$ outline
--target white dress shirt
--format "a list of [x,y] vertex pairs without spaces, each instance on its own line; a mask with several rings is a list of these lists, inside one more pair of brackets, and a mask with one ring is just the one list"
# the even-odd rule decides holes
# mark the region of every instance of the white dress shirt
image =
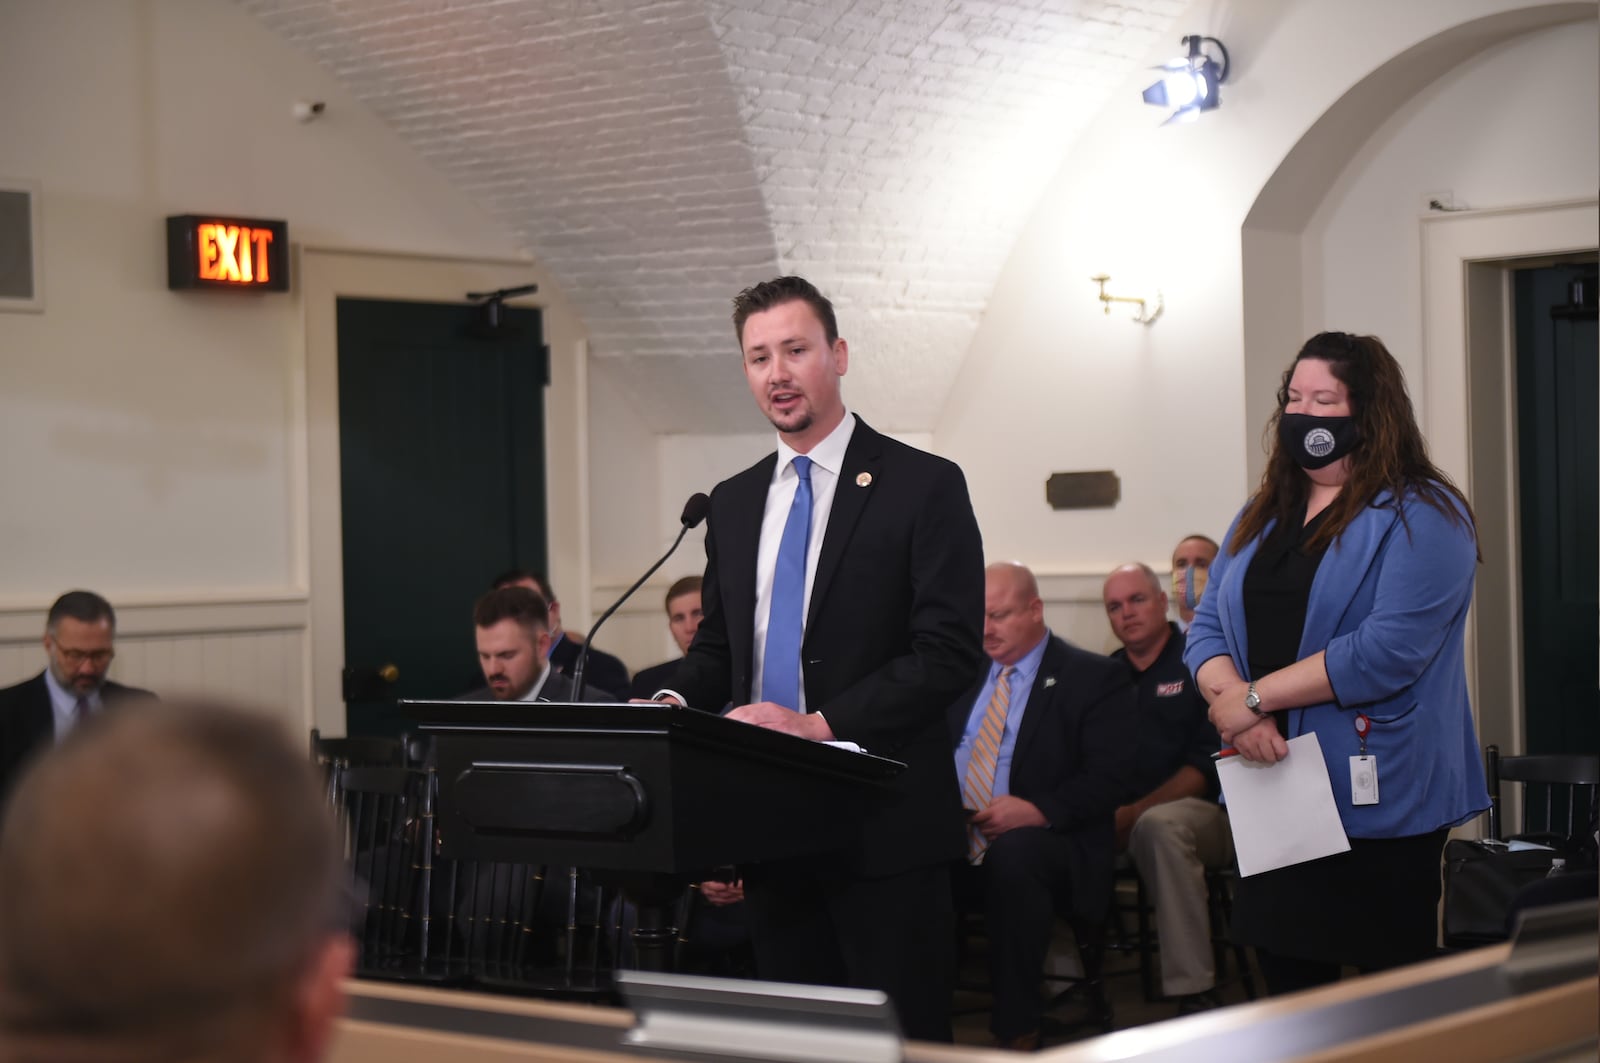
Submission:
[[[778,435],[776,468],[767,495],[759,541],[756,574],[751,698],[759,700],[762,687],[765,642],[770,615],[775,568],[781,538],[798,486],[798,475],[792,463],[798,453]],[[809,616],[809,604],[829,515],[844,459],[857,419],[846,409],[841,423],[805,455],[813,461],[810,473],[813,501],[805,569],[804,618]],[[797,710],[806,712],[803,669]]]
[[[45,678],[51,701],[56,741],[61,741],[78,724],[76,706],[78,698],[77,694],[61,686],[56,679],[54,673],[47,668],[45,674]],[[101,688],[97,688],[86,697],[91,714],[99,712],[102,707]]]
[[547,658],[539,675],[528,691],[520,700],[526,702],[536,701],[552,670]]

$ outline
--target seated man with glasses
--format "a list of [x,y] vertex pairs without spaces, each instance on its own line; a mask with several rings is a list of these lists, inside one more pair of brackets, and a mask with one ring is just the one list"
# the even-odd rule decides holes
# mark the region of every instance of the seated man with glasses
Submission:
[[94,592],[75,590],[60,596],[48,611],[43,642],[48,658],[48,669],[33,678],[0,691],[0,803],[8,796],[21,767],[37,752],[56,743],[90,715],[124,701],[154,698],[149,691],[121,685],[106,678],[114,654],[115,614],[109,602]]

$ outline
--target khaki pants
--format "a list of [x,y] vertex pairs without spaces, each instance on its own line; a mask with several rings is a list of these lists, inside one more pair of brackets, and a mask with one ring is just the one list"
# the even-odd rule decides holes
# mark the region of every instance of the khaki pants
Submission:
[[1159,950],[1163,993],[1169,997],[1200,993],[1215,986],[1215,972],[1205,878],[1205,870],[1227,867],[1235,854],[1226,812],[1216,802],[1197,798],[1185,798],[1152,807],[1139,817],[1131,833],[1128,850],[1154,906],[1160,942]]

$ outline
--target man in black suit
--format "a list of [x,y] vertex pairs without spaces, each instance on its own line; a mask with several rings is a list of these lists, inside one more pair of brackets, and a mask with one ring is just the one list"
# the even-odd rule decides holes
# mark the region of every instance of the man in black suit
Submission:
[[[547,578],[541,574],[521,569],[513,569],[501,574],[494,582],[495,589],[517,586],[533,590],[544,599],[548,612],[549,647],[545,652],[554,672],[561,676],[570,677],[583,643],[567,635],[563,628],[560,604]],[[584,701],[617,701],[630,689],[628,669],[620,659],[591,646],[585,667],[585,689],[606,695],[596,698],[585,696]],[[552,701],[560,699],[546,697]]]
[[1105,919],[1111,894],[1115,851],[1113,816],[1131,786],[1136,696],[1125,668],[1105,657],[1074,647],[1048,632],[1034,574],[1018,563],[999,563],[986,569],[984,648],[992,662],[983,680],[950,708],[948,722],[956,747],[955,764],[969,818],[967,858],[955,875],[959,907],[985,913],[993,998],[991,1029],[1001,1047],[1029,1050],[1037,1047],[1042,1011],[1040,984],[1054,917],[1059,913],[1091,926]]
[[778,453],[718,485],[711,495],[701,628],[669,687],[676,700],[713,712],[732,702],[731,718],[812,739],[849,741],[908,765],[887,795],[864,804],[858,819],[838,824],[839,851],[815,859],[742,868],[757,968],[763,979],[882,988],[892,999],[908,1037],[948,1041],[954,961],[949,867],[963,846],[958,794],[949,770],[951,747],[941,714],[981,668],[982,546],[963,476],[955,464],[884,437],[845,409],[839,384],[849,362],[829,301],[801,277],[784,277],[746,289],[735,300],[734,322],[747,382],[759,408],[778,430]]
[[[474,606],[475,640],[486,686],[458,697],[459,701],[515,701],[565,703],[573,702],[571,680],[556,671],[549,659],[549,615],[545,600],[537,590],[514,584],[485,593]],[[562,889],[546,889],[539,891],[530,942],[538,956],[552,956],[557,935],[571,915]],[[475,876],[465,888],[471,892],[458,905],[463,920],[467,913],[505,911],[508,903],[506,891],[512,888],[512,878],[491,873]],[[548,865],[544,870],[546,882],[566,882],[572,870],[570,866]],[[586,686],[582,701],[610,702],[613,696]],[[438,763],[431,744],[425,757],[429,766]],[[591,887],[584,885],[584,898],[592,897]]]
[[650,698],[672,680],[683,654],[687,653],[703,617],[702,602],[702,576],[691,575],[675,580],[666,593],[665,606],[670,632],[680,651],[680,658],[671,660],[643,669],[634,676],[630,694],[635,698]]
[[124,686],[106,678],[114,655],[115,613],[107,600],[93,592],[78,590],[61,595],[48,611],[43,643],[48,659],[48,669],[33,678],[0,691],[0,801],[8,794],[21,767],[37,752],[54,744],[91,715],[120,702],[155,697],[147,690]]
[[[486,686],[462,696],[459,700],[571,702],[572,684],[567,676],[557,673],[548,658],[551,638],[546,603],[539,593],[521,586],[510,586],[485,593],[474,606],[477,651]],[[586,689],[583,701],[610,701],[612,696],[602,691]]]

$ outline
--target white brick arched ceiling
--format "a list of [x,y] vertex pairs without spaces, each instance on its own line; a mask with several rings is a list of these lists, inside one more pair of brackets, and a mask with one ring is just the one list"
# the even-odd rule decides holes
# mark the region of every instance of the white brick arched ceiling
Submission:
[[736,370],[729,300],[741,287],[783,273],[802,273],[833,298],[852,351],[846,398],[889,431],[931,430],[1015,237],[1080,130],[1140,61],[1169,37],[1176,52],[1177,0],[239,0],[241,6],[336,76],[461,190],[506,224],[526,250],[553,269],[589,327],[593,367],[623,391],[654,431],[738,431],[761,427]]

